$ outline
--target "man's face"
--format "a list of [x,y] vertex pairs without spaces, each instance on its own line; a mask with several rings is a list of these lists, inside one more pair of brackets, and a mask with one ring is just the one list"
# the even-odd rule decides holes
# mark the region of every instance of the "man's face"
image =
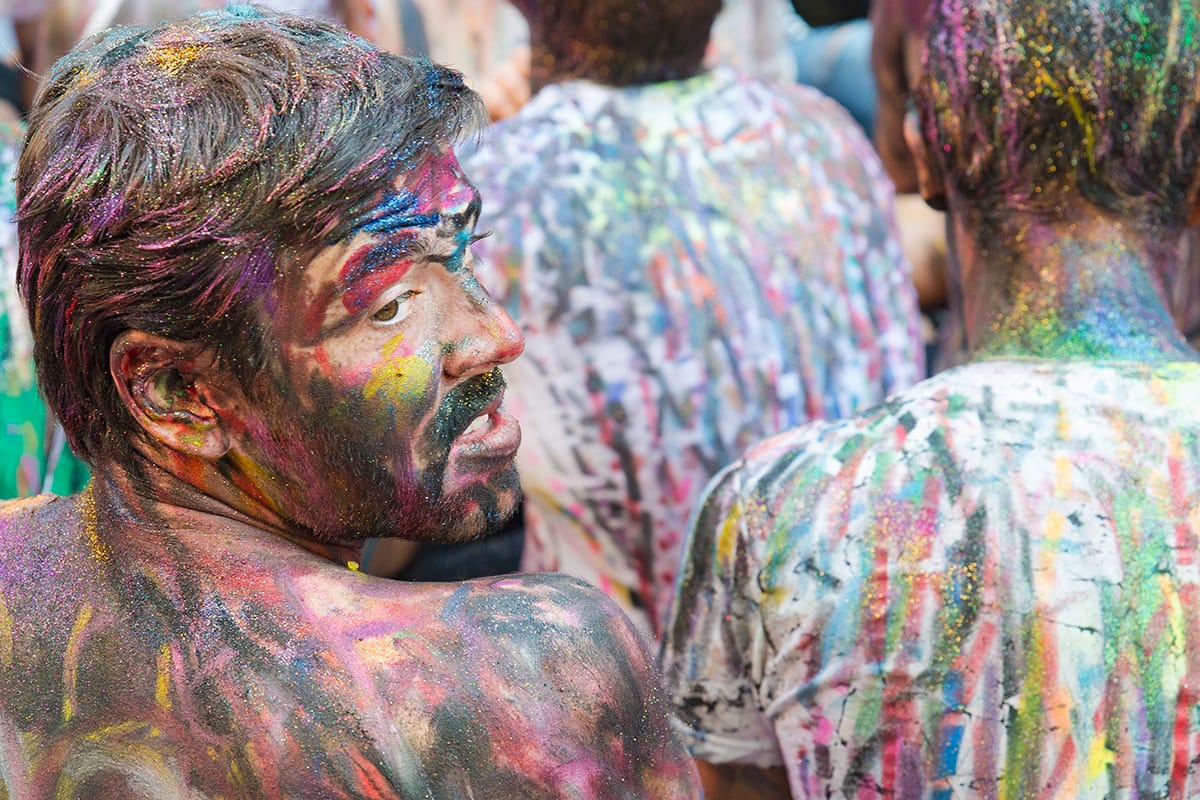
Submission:
[[475,280],[470,246],[480,207],[479,195],[463,176],[452,151],[431,154],[420,167],[397,178],[346,240],[321,250],[311,262],[282,280],[266,310],[279,343],[279,355],[253,394],[260,411],[251,420],[232,459],[245,484],[279,516],[321,538],[348,542],[367,536],[402,535],[444,541],[464,540],[488,531],[514,511],[520,493],[513,459],[521,438],[518,423],[500,407],[505,385],[497,367],[520,355],[524,341],[514,323]]

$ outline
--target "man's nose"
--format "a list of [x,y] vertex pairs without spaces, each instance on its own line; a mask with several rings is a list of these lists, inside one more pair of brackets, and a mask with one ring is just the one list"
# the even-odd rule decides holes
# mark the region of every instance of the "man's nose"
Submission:
[[466,315],[461,329],[462,337],[448,342],[443,368],[448,376],[458,378],[483,373],[514,360],[523,352],[525,344],[523,335],[512,317],[479,286],[477,292],[469,292],[468,307],[459,312]]

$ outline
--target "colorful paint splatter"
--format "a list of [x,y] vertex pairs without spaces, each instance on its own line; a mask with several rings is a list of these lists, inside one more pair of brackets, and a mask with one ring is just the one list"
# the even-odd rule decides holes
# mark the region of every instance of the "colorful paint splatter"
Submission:
[[1017,359],[978,362],[949,371],[850,421],[812,424],[762,443],[715,482],[690,540],[665,654],[668,683],[695,756],[710,761],[786,765],[794,797],[1184,797],[1200,793],[1200,721],[1195,713],[1200,647],[1197,499],[1200,495],[1200,364],[1143,365]]
[[526,570],[562,570],[592,582],[614,597],[648,634],[661,631],[689,514],[708,479],[756,439],[811,419],[850,414],[917,380],[921,372],[914,297],[892,227],[890,190],[870,146],[833,102],[807,90],[769,87],[720,69],[685,81],[618,90],[580,81],[547,86],[513,119],[494,128],[487,145],[463,164],[486,198],[480,228],[497,234],[479,245],[478,277],[514,315],[526,336],[526,356],[506,369],[511,410],[524,422],[525,439],[518,457],[526,499]]

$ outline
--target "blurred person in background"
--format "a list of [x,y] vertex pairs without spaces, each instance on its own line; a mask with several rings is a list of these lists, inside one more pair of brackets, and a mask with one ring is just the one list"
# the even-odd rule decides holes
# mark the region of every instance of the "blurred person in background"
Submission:
[[[818,89],[846,108],[869,136],[876,128],[877,91],[871,69],[872,23],[866,19],[868,2],[831,2],[816,0],[726,0],[714,25],[706,60],[709,66],[723,64],[773,83],[797,82]],[[950,304],[953,287],[948,286],[945,266],[946,248],[944,215],[928,207],[907,181],[897,194],[896,211],[903,249],[912,267],[913,280],[922,310],[922,339],[926,344],[927,364],[934,372],[962,361],[964,353],[957,307]],[[877,0],[871,7],[885,5],[893,0]]]
[[460,70],[471,85],[477,87],[493,120],[502,119],[516,112],[530,97],[529,70],[528,28],[520,13],[507,0],[406,0],[416,13],[404,14],[408,26],[405,31],[418,24],[422,27],[427,49],[422,54]]
[[806,420],[855,413],[921,377],[914,298],[893,223],[891,189],[867,140],[836,103],[800,86],[776,86],[701,65],[719,1],[518,0],[531,28],[533,99],[519,113],[496,126],[463,166],[488,197],[480,227],[496,235],[479,243],[478,277],[516,317],[527,339],[526,357],[507,371],[512,409],[528,422],[519,461],[525,493],[526,539],[523,570],[568,572],[598,586],[619,602],[651,640],[661,635],[687,519],[706,481],[754,439]]

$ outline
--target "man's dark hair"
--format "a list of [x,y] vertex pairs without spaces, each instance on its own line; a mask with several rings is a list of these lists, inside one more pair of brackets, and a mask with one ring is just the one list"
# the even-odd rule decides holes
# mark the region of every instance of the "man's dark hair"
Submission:
[[1196,186],[1200,136],[1200,19],[1195,0],[1168,0],[1146,3],[1123,0],[934,0],[928,16],[928,44],[923,75],[915,90],[926,138],[948,181],[989,220],[1002,217],[1011,209],[1051,216],[1060,215],[1073,195],[1104,210],[1145,223],[1178,227],[1184,224]]
[[41,387],[76,452],[90,462],[127,456],[128,438],[137,429],[109,374],[109,348],[122,331],[134,329],[207,348],[247,387],[273,354],[262,306],[277,276],[318,249],[347,235],[350,223],[391,179],[424,155],[452,143],[485,119],[481,103],[456,72],[422,61],[391,55],[329,23],[242,6],[146,28],[117,29],[89,39],[55,65],[30,114],[18,177],[19,285],[28,308]]
[[541,48],[541,57],[554,59],[555,65],[534,63],[534,71],[569,77],[580,75],[611,86],[629,86],[692,77],[700,68],[708,42],[713,21],[721,6],[720,0],[512,0],[529,21],[532,40]]

